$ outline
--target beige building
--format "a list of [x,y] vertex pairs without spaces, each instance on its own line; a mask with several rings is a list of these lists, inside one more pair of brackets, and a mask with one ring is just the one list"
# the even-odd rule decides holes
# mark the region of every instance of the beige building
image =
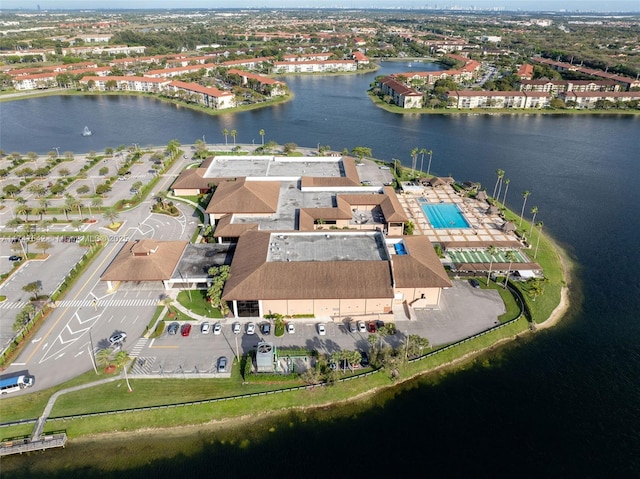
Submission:
[[407,237],[388,242],[380,232],[303,232],[276,233],[261,231],[248,231],[240,237],[231,267],[230,277],[224,288],[223,298],[229,302],[235,317],[255,317],[267,314],[330,316],[339,317],[391,313],[394,309],[418,303],[423,307],[437,305],[443,288],[452,287],[448,277],[429,241],[423,237]]

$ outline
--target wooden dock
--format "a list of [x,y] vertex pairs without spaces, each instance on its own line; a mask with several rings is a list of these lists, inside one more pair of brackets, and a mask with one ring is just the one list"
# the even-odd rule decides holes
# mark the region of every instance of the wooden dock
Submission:
[[60,434],[56,434],[43,436],[36,440],[25,439],[1,442],[0,445],[0,456],[3,456],[15,454],[20,454],[33,451],[42,451],[46,449],[63,447],[64,449],[67,439],[67,435],[64,433]]

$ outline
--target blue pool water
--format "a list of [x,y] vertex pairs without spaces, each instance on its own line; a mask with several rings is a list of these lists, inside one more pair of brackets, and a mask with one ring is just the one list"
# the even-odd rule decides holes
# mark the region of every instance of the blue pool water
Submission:
[[455,204],[445,203],[432,204],[421,201],[421,207],[433,228],[439,229],[450,228],[468,228],[470,227],[459,208]]

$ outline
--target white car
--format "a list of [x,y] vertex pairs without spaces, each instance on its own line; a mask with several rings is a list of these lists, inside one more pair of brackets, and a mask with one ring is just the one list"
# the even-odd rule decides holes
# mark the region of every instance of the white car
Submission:
[[290,322],[291,323],[287,323],[287,332],[290,334],[294,334],[295,332],[295,326],[294,324]]
[[366,326],[364,322],[363,321],[359,321],[358,324],[358,328],[359,332],[364,333],[366,333]]
[[326,333],[326,328],[324,324],[323,323],[319,323],[317,326],[319,336],[320,335],[325,335]]
[[222,328],[221,323],[217,322],[219,323],[215,323],[213,330],[213,334],[216,335],[222,334],[221,333]]
[[122,343],[126,340],[127,335],[123,332],[119,333],[117,333],[112,335],[109,339],[109,343],[113,346]]
[[207,322],[206,322],[201,325],[201,333],[204,334],[208,334],[210,330],[210,324]]
[[250,321],[247,325],[246,330],[246,334],[251,335],[255,333],[255,324],[251,322]]
[[232,330],[234,334],[239,334],[241,331],[241,326],[239,322],[235,322],[232,327]]

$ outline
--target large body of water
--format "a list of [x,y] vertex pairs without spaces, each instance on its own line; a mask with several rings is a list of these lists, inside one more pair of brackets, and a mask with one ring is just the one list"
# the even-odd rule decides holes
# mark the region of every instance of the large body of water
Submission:
[[[215,442],[225,436],[200,437],[196,452],[114,473],[113,477],[197,475],[214,474],[221,477],[277,476],[284,477],[396,477],[407,474],[447,477],[640,477],[640,219],[640,189],[639,118],[620,116],[465,115],[449,116],[396,115],[374,107],[364,93],[376,74],[344,76],[285,78],[296,96],[293,101],[272,108],[213,117],[142,97],[51,97],[0,104],[0,147],[6,151],[90,151],[126,144],[166,144],[172,137],[189,144],[204,136],[207,143],[223,142],[222,129],[236,129],[238,143],[260,143],[259,129],[265,129],[265,141],[294,142],[302,146],[330,145],[335,150],[367,145],[375,156],[386,160],[398,158],[410,167],[410,150],[415,147],[433,150],[432,172],[480,182],[492,193],[496,169],[503,168],[511,181],[507,204],[519,212],[524,189],[532,191],[526,207],[539,206],[538,218],[579,264],[577,276],[582,300],[559,326],[503,348],[464,370],[436,379],[421,379],[404,388],[373,398],[369,408],[346,406],[344,417],[321,421],[296,414],[283,420],[274,432],[235,432],[238,442]],[[76,470],[70,465],[59,477],[87,477],[91,469]],[[377,74],[408,69],[407,65],[385,63]],[[86,124],[95,132],[90,138],[80,134]]]

